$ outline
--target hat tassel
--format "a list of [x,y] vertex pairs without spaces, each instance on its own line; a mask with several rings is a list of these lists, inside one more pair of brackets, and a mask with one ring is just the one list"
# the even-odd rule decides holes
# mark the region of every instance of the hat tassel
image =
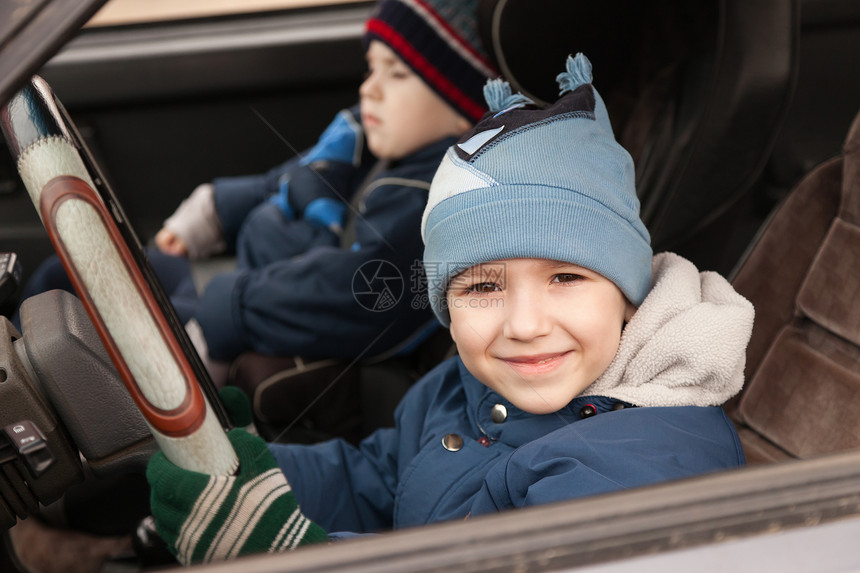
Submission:
[[490,112],[498,112],[505,111],[512,108],[534,103],[531,99],[518,92],[512,95],[510,84],[502,79],[489,79],[482,90]]
[[573,56],[568,56],[566,63],[566,71],[559,74],[556,78],[560,88],[560,95],[573,90],[584,84],[590,84],[592,81],[592,64],[585,55],[580,52]]

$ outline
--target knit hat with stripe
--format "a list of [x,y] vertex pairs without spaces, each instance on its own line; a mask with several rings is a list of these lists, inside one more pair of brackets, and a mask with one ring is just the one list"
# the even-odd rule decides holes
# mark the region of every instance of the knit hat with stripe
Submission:
[[487,109],[482,95],[483,85],[487,79],[498,75],[481,44],[477,24],[477,0],[380,0],[365,25],[364,44],[366,50],[372,40],[379,40],[390,48],[441,97],[459,113],[473,123],[478,121]]
[[512,94],[509,84],[500,80],[488,81],[485,92],[491,112],[447,151],[433,179],[422,223],[422,236],[425,243],[424,264],[428,282],[430,304],[439,320],[447,326],[450,322],[445,293],[452,277],[477,264],[513,258],[539,258],[573,263],[592,270],[614,282],[634,306],[641,304],[651,287],[651,250],[649,233],[640,219],[632,157],[614,138],[606,106],[592,84],[591,63],[581,54],[567,59],[566,70],[557,77],[563,95],[554,105],[542,110],[522,94]]

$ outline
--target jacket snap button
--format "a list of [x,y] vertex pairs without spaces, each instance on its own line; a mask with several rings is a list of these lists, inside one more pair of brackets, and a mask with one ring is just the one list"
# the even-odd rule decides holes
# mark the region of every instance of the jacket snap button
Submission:
[[492,407],[490,415],[491,419],[494,423],[499,424],[505,422],[507,418],[507,410],[505,406],[501,404],[496,404]]
[[590,404],[587,404],[580,409],[579,414],[580,418],[583,419],[588,418],[594,416],[597,412],[594,406]]
[[462,448],[463,444],[463,439],[459,435],[451,433],[452,434],[446,434],[442,439],[442,444],[445,449],[449,451],[454,452],[458,451]]

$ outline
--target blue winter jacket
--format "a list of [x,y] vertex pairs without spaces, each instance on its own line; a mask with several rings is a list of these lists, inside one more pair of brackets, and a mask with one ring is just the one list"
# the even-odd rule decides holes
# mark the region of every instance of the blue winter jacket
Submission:
[[[746,462],[736,431],[720,406],[633,407],[619,400],[598,396],[580,396],[556,414],[534,415],[522,411],[475,379],[457,356],[439,365],[411,389],[396,411],[396,428],[378,430],[355,448],[340,439],[311,446],[272,444],[270,448],[292,486],[304,513],[330,532],[369,532],[408,527],[592,495],[741,466]],[[498,416],[502,405],[507,416]]]
[[[347,213],[347,229],[354,231],[348,244],[324,244],[309,230],[306,244],[293,245],[298,255],[261,266],[241,265],[237,271],[216,276],[202,293],[195,315],[205,334],[211,358],[229,360],[247,350],[270,355],[339,358],[371,357],[392,351],[407,351],[437,325],[427,303],[418,300],[423,247],[419,227],[430,183],[445,151],[455,140],[447,137],[371,175],[371,180],[357,189],[343,190],[343,197],[354,197],[355,210]],[[215,180],[215,205],[228,243],[234,244],[249,213],[273,191],[280,171],[291,168],[289,163],[266,175]]]

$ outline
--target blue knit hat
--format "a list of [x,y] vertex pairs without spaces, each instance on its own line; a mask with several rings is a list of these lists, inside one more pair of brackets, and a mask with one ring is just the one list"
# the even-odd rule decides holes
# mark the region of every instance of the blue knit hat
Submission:
[[583,54],[567,58],[566,71],[558,75],[562,98],[546,109],[537,109],[527,97],[511,93],[509,84],[500,80],[488,81],[483,92],[492,111],[448,150],[433,179],[422,223],[422,235],[425,245],[424,262],[431,306],[443,325],[451,323],[445,296],[450,279],[471,266],[491,261],[514,258],[538,258],[570,262],[592,270],[613,281],[633,304],[639,306],[650,290],[652,253],[649,234],[639,216],[639,202],[635,191],[633,158],[615,140],[604,102],[592,85],[591,64]]
[[363,40],[366,50],[372,40],[381,41],[394,51],[420,78],[456,111],[473,123],[479,120],[487,110],[481,95],[485,80],[498,74],[480,40],[477,15],[478,0],[380,0],[366,22]]

